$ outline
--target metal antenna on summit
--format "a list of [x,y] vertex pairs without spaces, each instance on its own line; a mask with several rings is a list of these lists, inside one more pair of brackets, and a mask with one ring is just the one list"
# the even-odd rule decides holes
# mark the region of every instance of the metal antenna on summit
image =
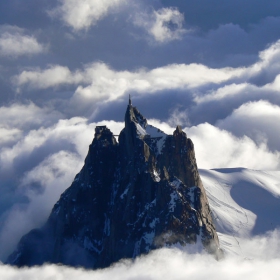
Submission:
[[133,105],[132,104],[130,93],[129,96],[129,105]]

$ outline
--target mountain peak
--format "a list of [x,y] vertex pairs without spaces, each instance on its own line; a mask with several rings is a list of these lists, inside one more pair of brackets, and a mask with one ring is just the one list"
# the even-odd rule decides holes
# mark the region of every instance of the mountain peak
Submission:
[[211,213],[205,191],[201,182],[196,163],[193,143],[186,135],[181,127],[177,126],[173,135],[167,135],[156,127],[149,125],[145,117],[132,104],[130,97],[125,116],[125,126],[119,136],[119,142],[116,141],[111,131],[105,126],[96,126],[95,135],[82,169],[76,176],[71,186],[63,193],[53,209],[47,222],[43,228],[32,231],[21,239],[17,249],[9,258],[7,262],[18,266],[27,265],[35,265],[47,262],[92,268],[106,267],[123,258],[133,258],[157,248],[177,244],[184,245],[201,243],[205,250],[219,257],[221,253],[217,234],[211,217]]
[[103,142],[104,145],[108,145],[111,144],[116,145],[116,140],[112,132],[105,126],[96,126],[95,131],[95,135],[93,141],[94,144],[96,141]]
[[125,116],[125,126],[126,128],[133,123],[137,125],[137,124],[141,126],[141,128],[145,130],[145,129],[147,125],[147,119],[141,114],[137,108],[132,106],[133,105],[129,105],[128,104],[127,109]]
[[184,133],[181,126],[177,125],[173,135],[176,136],[174,135],[178,135]]

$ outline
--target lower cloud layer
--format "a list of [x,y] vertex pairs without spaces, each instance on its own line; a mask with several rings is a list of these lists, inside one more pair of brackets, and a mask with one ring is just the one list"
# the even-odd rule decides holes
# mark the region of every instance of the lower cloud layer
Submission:
[[[4,265],[0,265],[0,274],[2,280],[18,279],[26,280],[39,279],[65,279],[69,280],[74,279],[96,279],[100,280],[104,279],[132,279],[136,280],[145,279],[209,279],[241,279],[246,278],[247,280],[254,279],[279,279],[280,267],[280,257],[279,234],[277,230],[266,235],[249,240],[243,240],[244,256],[233,257],[228,255],[223,261],[217,261],[211,256],[204,254],[192,254],[175,248],[171,249],[166,248],[154,251],[146,256],[139,257],[135,261],[123,260],[106,269],[92,271],[79,268],[73,268],[57,265],[46,265],[39,267],[17,269],[13,267]],[[251,258],[252,254],[255,257]]]

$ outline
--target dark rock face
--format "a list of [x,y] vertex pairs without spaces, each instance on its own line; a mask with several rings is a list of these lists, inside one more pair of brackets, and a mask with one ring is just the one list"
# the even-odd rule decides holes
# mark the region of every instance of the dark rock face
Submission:
[[19,266],[28,265],[39,265],[45,262],[58,263],[75,266],[83,266],[89,268],[100,268],[105,267],[123,258],[134,258],[153,249],[178,243],[179,245],[201,243],[207,251],[219,257],[221,255],[218,238],[212,220],[207,198],[197,168],[193,143],[178,126],[172,135],[167,135],[153,126],[148,125],[146,120],[130,102],[125,115],[125,127],[120,134],[118,143],[110,130],[105,127],[96,127],[95,136],[91,145],[83,168],[76,176],[72,184],[61,196],[59,200],[54,206],[49,218],[44,228],[33,230],[22,238],[16,251],[8,258],[7,263]]

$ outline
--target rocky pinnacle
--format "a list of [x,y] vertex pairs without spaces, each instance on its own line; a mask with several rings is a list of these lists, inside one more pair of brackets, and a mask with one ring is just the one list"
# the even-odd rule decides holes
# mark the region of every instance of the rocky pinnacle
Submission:
[[120,133],[118,141],[110,130],[105,126],[97,126],[83,168],[76,176],[70,187],[63,193],[58,201],[54,206],[46,223],[42,228],[33,230],[21,238],[16,250],[9,256],[7,263],[19,266],[26,266],[39,265],[45,263],[60,263],[73,266],[82,266],[88,268],[99,268],[106,267],[123,258],[134,258],[158,248],[178,245],[183,246],[190,245],[213,254],[217,259],[222,256],[216,231],[212,219],[206,194],[198,172],[193,144],[181,127],[177,126],[173,134],[169,136],[155,127],[151,126],[132,103],[130,97],[125,116],[125,127]]

